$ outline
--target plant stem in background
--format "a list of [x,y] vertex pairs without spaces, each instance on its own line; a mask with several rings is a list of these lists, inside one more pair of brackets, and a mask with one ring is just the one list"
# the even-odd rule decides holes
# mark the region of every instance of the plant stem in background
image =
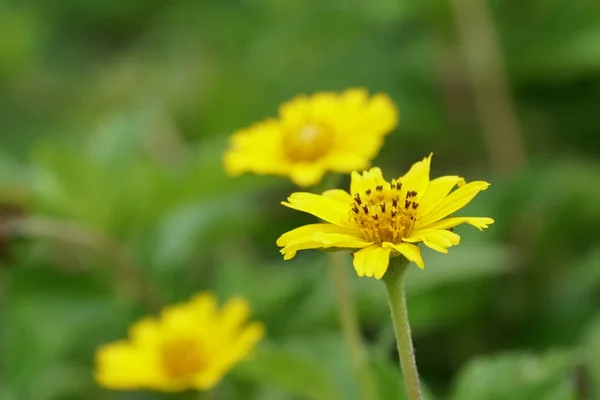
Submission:
[[44,237],[97,252],[107,258],[114,269],[117,277],[117,282],[121,284],[120,290],[122,294],[129,296],[133,295],[151,311],[157,311],[161,306],[162,302],[157,289],[143,276],[134,263],[128,251],[118,242],[79,223],[43,217],[27,217],[13,219],[6,223],[3,229],[10,235],[19,235],[33,237]]
[[400,362],[405,384],[408,400],[421,400],[422,398],[418,373],[415,360],[410,328],[406,304],[404,285],[404,278],[405,272],[409,263],[404,257],[400,256],[390,259],[390,265],[383,278],[389,298],[389,303],[393,322]]
[[524,146],[521,132],[512,101],[508,79],[504,68],[493,22],[485,0],[448,0],[454,19],[460,46],[464,55],[468,70],[469,78],[473,87],[476,106],[486,139],[492,169],[496,172],[504,172],[523,166],[525,162]]
[[[349,273],[350,266],[345,262],[346,252],[329,252],[328,257],[330,267],[331,279],[334,295],[336,299],[341,331],[349,354],[356,379],[363,400],[378,400],[378,394],[368,361],[367,352],[363,342],[355,303],[352,294]],[[327,190],[338,188],[343,177],[335,174],[329,174],[319,186],[315,189],[315,193],[319,194]]]
[[348,274],[348,266],[345,261],[346,253],[342,252],[328,252],[330,264],[332,282],[337,302],[342,333],[348,349],[350,357],[362,396],[361,398],[365,400],[373,400],[378,398],[377,391],[370,369],[366,352],[363,343],[355,305],[351,290],[350,280]]

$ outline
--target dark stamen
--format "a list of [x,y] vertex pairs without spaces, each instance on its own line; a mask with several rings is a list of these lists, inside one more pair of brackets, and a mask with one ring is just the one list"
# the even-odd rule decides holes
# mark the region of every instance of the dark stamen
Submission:
[[372,189],[368,189],[364,192],[368,195],[370,195],[372,191],[370,190]]
[[368,206],[366,205],[365,204],[362,208],[365,214],[368,214]]
[[382,185],[378,185],[377,187],[376,185],[376,189],[377,191],[381,191],[383,190],[383,186]]
[[403,207],[407,209],[410,208],[411,202],[410,200],[405,200],[405,207]]
[[419,204],[415,202],[412,203],[412,208],[415,209],[417,209]]
[[360,198],[360,195],[358,194],[356,194],[354,199],[357,204],[360,205],[362,204],[362,202]]
[[395,209],[397,207],[398,199],[396,198],[395,197],[392,201],[392,205]]
[[357,215],[359,212],[358,207],[355,205],[357,204],[353,205],[352,209]]
[[376,215],[373,215],[373,219],[376,220],[378,220],[378,215],[374,214]]
[[396,211],[392,211],[391,214],[391,216],[392,218],[396,216],[397,214],[397,212]]
[[384,204],[380,204],[381,211],[384,213],[386,212],[386,205]]

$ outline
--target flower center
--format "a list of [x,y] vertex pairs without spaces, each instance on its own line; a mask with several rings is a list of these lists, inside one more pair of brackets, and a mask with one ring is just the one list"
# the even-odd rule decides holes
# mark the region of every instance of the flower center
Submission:
[[167,376],[174,379],[184,379],[189,378],[201,371],[205,364],[201,349],[197,340],[186,338],[178,338],[166,341],[162,344],[161,355],[162,366]]
[[298,130],[286,132],[284,135],[283,144],[287,156],[291,161],[298,162],[309,162],[314,161],[322,157],[329,152],[333,142],[333,134],[331,128],[321,124],[306,124]]
[[373,189],[369,189],[362,193],[355,194],[350,216],[366,239],[380,244],[384,242],[397,243],[408,234],[415,220],[419,204],[416,200],[417,192],[413,191],[402,192],[402,184],[393,180],[391,184],[377,186]]

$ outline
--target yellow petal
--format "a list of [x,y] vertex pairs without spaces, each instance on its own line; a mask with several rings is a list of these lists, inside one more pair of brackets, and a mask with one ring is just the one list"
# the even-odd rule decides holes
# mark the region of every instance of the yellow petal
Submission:
[[218,306],[218,302],[216,297],[213,293],[209,292],[201,292],[196,294],[192,297],[188,303],[189,307],[196,316],[202,316],[206,315],[210,317],[214,316],[217,310]]
[[387,183],[383,177],[381,169],[377,167],[374,167],[367,171],[365,171],[361,174],[355,171],[352,172],[351,177],[351,194],[362,193],[369,189],[373,189],[376,185],[384,185]]
[[432,152],[428,157],[426,157],[421,161],[414,163],[407,173],[400,179],[402,186],[402,192],[405,193],[408,191],[417,191],[417,199],[423,198],[429,181],[429,177]]
[[288,202],[282,202],[282,204],[288,207],[311,214],[327,222],[340,226],[345,226],[348,221],[349,208],[345,207],[336,199],[311,193],[301,192],[294,193],[288,198]]
[[284,260],[288,260],[294,257],[297,251],[302,250],[324,248],[330,248],[334,247],[341,248],[363,248],[373,243],[366,241],[359,237],[347,234],[331,233],[318,232],[309,237],[302,237],[296,240],[290,242],[282,249],[280,251],[284,256]]
[[388,242],[384,242],[382,247],[393,249],[397,252],[401,254],[408,260],[417,264],[419,268],[424,269],[424,264],[419,247],[413,244],[401,242],[402,243],[395,244]]
[[466,205],[481,191],[486,189],[491,185],[487,182],[483,181],[474,181],[464,185],[448,195],[437,207],[427,214],[420,217],[416,222],[413,229],[424,229],[433,223],[464,207]]
[[454,217],[450,218],[446,218],[434,223],[427,226],[427,230],[431,229],[434,230],[442,230],[452,228],[456,226],[461,224],[466,223],[475,227],[481,230],[488,227],[489,224],[493,224],[494,220],[492,218],[484,217]]
[[379,244],[374,244],[360,250],[354,254],[353,264],[356,271],[359,276],[375,277],[377,279],[381,279],[385,273],[389,264],[389,258],[391,249],[387,248],[382,248]]
[[347,109],[362,109],[368,99],[369,93],[365,88],[349,88],[344,91],[341,96],[342,101],[344,105]]
[[308,237],[312,237],[312,235],[318,232],[329,233],[334,233],[351,234],[353,230],[335,225],[326,223],[320,223],[318,224],[313,224],[302,226],[291,231],[285,233],[277,239],[276,245],[281,247],[286,246],[291,242],[298,239]]
[[330,170],[342,173],[347,173],[356,170],[361,170],[369,167],[370,159],[363,154],[356,152],[350,152],[347,151],[343,152],[335,152],[327,156],[323,159],[323,163],[327,165]]
[[296,184],[301,187],[307,187],[315,185],[319,183],[325,173],[325,167],[320,163],[304,163],[300,164],[297,164],[292,167],[290,173],[290,177],[292,181]]
[[137,347],[144,348],[150,348],[154,346],[160,335],[160,327],[156,318],[150,317],[146,317],[133,324],[129,329],[129,335],[133,344]]
[[352,196],[350,194],[343,190],[338,189],[334,189],[332,190],[328,190],[322,193],[323,196],[335,199],[339,201],[348,207],[352,204],[353,200]]
[[218,320],[217,332],[216,334],[225,336],[230,335],[238,330],[242,324],[244,324],[249,317],[251,310],[249,302],[245,298],[239,297],[233,297],[224,304],[221,310]]
[[404,241],[413,243],[422,242],[432,249],[442,253],[446,253],[448,252],[447,248],[459,244],[460,240],[460,236],[453,232],[445,230],[438,230],[428,229],[426,230],[414,231],[410,233],[409,237],[403,239]]
[[444,176],[431,180],[428,184],[424,195],[419,205],[419,211],[421,215],[425,215],[437,207],[457,184],[465,182],[463,178],[458,176]]
[[156,366],[141,352],[137,351],[126,341],[124,340],[105,345],[99,348],[96,353],[96,364],[95,379],[99,385],[106,388],[119,389],[136,389],[144,387],[159,374],[158,370],[152,368]]
[[237,363],[247,358],[257,343],[263,338],[265,329],[261,323],[255,322],[244,327],[235,337],[231,337],[226,346],[219,349],[218,357],[204,369],[197,374],[193,381],[192,386],[200,390],[207,390],[217,385],[224,375]]

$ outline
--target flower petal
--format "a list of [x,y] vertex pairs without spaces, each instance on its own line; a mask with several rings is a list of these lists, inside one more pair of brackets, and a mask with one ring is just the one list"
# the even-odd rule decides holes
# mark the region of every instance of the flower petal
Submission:
[[248,319],[251,313],[251,308],[249,302],[244,298],[238,297],[231,298],[223,305],[219,315],[217,328],[218,334],[223,336],[236,334]]
[[96,353],[96,363],[95,380],[103,387],[115,389],[139,389],[148,385],[154,380],[159,378],[159,373],[154,367],[153,359],[149,358],[147,352],[141,352],[132,346],[126,340],[122,340],[101,346]]
[[338,189],[334,189],[332,190],[328,190],[322,193],[323,196],[335,199],[339,201],[348,207],[352,204],[353,200],[352,196],[350,194],[343,190]]
[[491,185],[487,182],[483,181],[474,181],[464,185],[448,195],[437,207],[427,214],[421,216],[415,223],[414,228],[417,229],[426,229],[430,225],[437,221],[462,208],[466,205],[481,191],[486,189]]
[[291,167],[290,177],[293,182],[299,186],[303,187],[307,187],[315,185],[319,183],[325,173],[325,166],[319,163],[303,163],[301,164],[296,164]]
[[460,236],[456,233],[445,230],[433,229],[428,229],[426,230],[414,231],[410,233],[409,237],[403,239],[404,241],[413,243],[422,242],[432,249],[442,253],[447,253],[449,247],[459,244],[460,240]]
[[327,222],[340,226],[345,226],[348,221],[349,208],[345,207],[336,199],[330,197],[304,192],[297,192],[288,197],[288,202],[282,202],[282,204],[288,207],[311,214]]
[[359,276],[375,277],[377,279],[381,279],[387,270],[389,263],[391,248],[384,248],[377,244],[373,244],[360,250],[354,254],[353,264],[356,271]]
[[331,224],[325,223],[320,223],[316,224],[313,224],[302,226],[291,231],[285,233],[278,238],[276,244],[281,247],[286,246],[292,241],[297,240],[304,237],[310,237],[314,234],[318,232],[329,233],[337,233],[348,234],[354,231],[350,230],[350,229]]
[[369,167],[370,161],[369,157],[366,156],[357,152],[344,151],[346,152],[335,152],[327,156],[323,159],[323,163],[326,164],[331,171],[343,173],[347,173],[348,171],[359,170]]
[[405,193],[408,191],[417,191],[417,200],[424,196],[426,188],[429,182],[429,178],[431,159],[433,152],[429,156],[418,162],[414,163],[407,173],[399,179],[402,184],[402,192]]
[[329,233],[319,232],[307,237],[302,237],[296,240],[289,242],[280,252],[284,255],[284,259],[288,260],[294,257],[297,251],[302,250],[324,248],[330,248],[334,247],[341,248],[363,248],[373,243],[366,241],[359,237],[349,234]]
[[424,269],[424,264],[419,247],[413,244],[401,242],[402,243],[395,244],[388,242],[384,242],[382,246],[385,248],[393,249],[397,252],[403,255],[408,260],[417,264],[419,268]]
[[444,176],[431,180],[428,184],[424,195],[419,205],[419,212],[423,215],[425,215],[437,207],[457,184],[465,182],[463,178],[458,176]]
[[381,169],[377,167],[375,167],[363,172],[361,174],[354,170],[351,175],[351,194],[361,193],[369,189],[373,189],[376,185],[383,185],[388,184],[383,177]]
[[245,326],[233,337],[229,338],[227,345],[219,349],[219,356],[213,362],[208,364],[206,368],[200,371],[194,378],[192,385],[197,389],[202,390],[206,390],[214,387],[231,368],[238,362],[248,358],[257,343],[263,338],[265,331],[264,325],[258,322],[254,322]]
[[[493,218],[483,217],[454,217],[450,218],[446,218],[434,223],[427,226],[427,230],[432,229],[438,230],[442,229],[448,229],[464,223],[471,225],[481,230],[488,227],[489,224],[493,224],[494,222]],[[408,236],[412,236],[412,233]]]

